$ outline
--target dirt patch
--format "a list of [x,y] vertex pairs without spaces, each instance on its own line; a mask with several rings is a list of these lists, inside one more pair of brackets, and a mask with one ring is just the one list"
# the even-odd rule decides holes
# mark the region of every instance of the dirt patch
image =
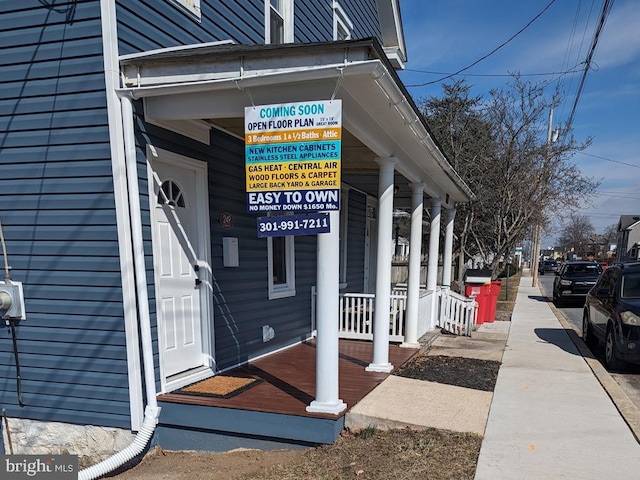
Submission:
[[304,450],[277,450],[271,451],[249,450],[239,450],[222,453],[198,452],[172,452],[156,447],[136,466],[122,473],[109,477],[118,480],[221,480],[238,480],[250,478],[274,467],[291,463],[302,458]]
[[120,480],[268,480],[338,480],[354,478],[372,480],[386,479],[403,480],[464,480],[473,478],[481,445],[481,436],[434,429],[421,431],[401,430],[380,431],[367,429],[356,435],[345,431],[335,444],[299,451],[261,451],[249,450],[218,454],[181,452],[167,452],[157,449],[145,458],[139,466],[112,478]]
[[398,376],[441,383],[485,391],[490,391],[494,390],[500,364],[498,361],[484,360],[470,358],[422,354],[415,357],[398,369],[394,374]]

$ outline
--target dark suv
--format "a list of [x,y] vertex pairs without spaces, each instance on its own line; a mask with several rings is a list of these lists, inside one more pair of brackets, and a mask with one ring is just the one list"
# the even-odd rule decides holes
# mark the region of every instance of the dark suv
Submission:
[[586,297],[583,315],[583,340],[592,346],[597,346],[599,340],[605,341],[605,362],[607,367],[614,370],[622,367],[625,362],[640,364],[640,263],[627,263],[610,265]]
[[554,272],[558,270],[558,262],[555,260],[544,260],[539,263],[539,271],[540,275],[544,275],[546,271],[547,272]]
[[569,261],[562,264],[556,273],[553,288],[553,301],[555,305],[559,307],[568,300],[577,300],[584,301],[587,293],[595,284],[603,270],[599,263],[591,261]]

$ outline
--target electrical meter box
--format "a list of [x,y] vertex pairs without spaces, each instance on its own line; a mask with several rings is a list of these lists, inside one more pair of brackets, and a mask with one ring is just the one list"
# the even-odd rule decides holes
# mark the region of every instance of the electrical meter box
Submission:
[[5,311],[0,311],[3,318],[8,319],[16,319],[25,320],[25,311],[23,290],[21,282],[11,281],[12,283],[0,282],[0,292],[4,292],[11,298],[10,307]]

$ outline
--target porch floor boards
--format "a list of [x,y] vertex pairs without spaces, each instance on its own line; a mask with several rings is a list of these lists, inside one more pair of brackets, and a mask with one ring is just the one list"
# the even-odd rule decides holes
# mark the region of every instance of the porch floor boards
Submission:
[[[315,398],[316,368],[316,353],[315,342],[308,341],[259,359],[245,366],[226,372],[227,375],[248,374],[264,381],[228,399],[172,393],[158,395],[158,401],[293,415],[318,418],[327,418],[336,419],[335,415],[319,413],[309,413],[305,409]],[[373,346],[371,342],[346,340],[339,340],[339,398],[347,404],[347,409],[336,417],[340,417],[361,400],[390,374],[375,372],[366,372],[364,368],[372,362]],[[391,345],[389,349],[389,360],[395,369],[407,362],[419,350]]]

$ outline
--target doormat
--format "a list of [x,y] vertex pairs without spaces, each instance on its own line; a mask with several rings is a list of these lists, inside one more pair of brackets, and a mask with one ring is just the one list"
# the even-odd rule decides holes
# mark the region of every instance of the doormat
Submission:
[[185,387],[175,392],[176,393],[199,396],[204,396],[218,398],[230,398],[255,386],[262,382],[262,380],[250,377],[239,377],[219,375],[206,379]]

